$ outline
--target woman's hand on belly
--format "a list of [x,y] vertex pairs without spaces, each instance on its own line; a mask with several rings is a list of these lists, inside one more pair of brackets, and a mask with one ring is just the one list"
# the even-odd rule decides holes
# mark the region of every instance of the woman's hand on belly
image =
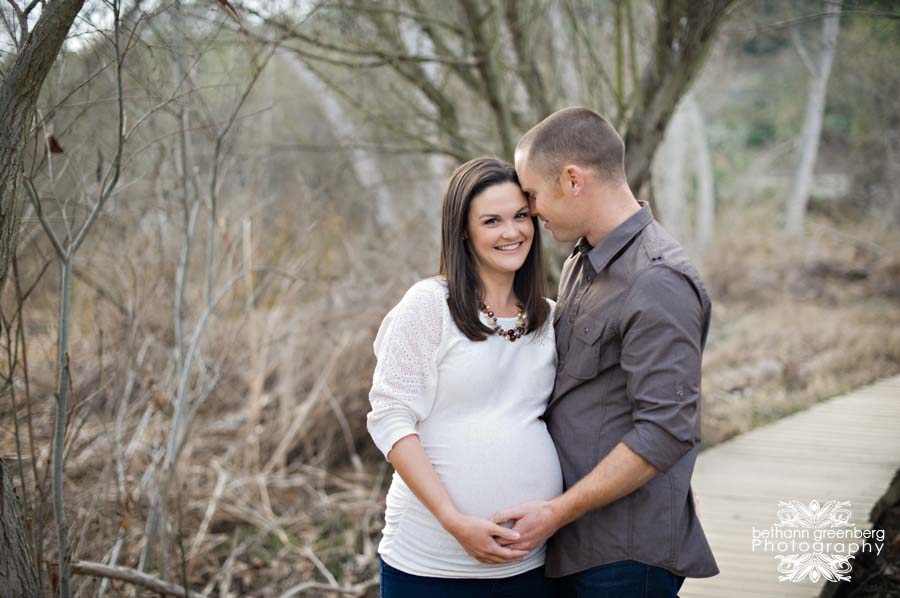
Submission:
[[503,564],[521,561],[530,551],[525,550],[517,550],[501,546],[498,540],[509,543],[519,540],[519,533],[477,516],[459,514],[445,525],[448,532],[453,535],[468,554],[481,562],[491,564]]

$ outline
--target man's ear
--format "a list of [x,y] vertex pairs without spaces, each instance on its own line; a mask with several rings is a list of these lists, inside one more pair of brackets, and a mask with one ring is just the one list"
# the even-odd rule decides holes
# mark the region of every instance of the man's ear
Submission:
[[577,196],[583,193],[585,181],[585,172],[579,165],[570,164],[563,167],[560,177],[560,182],[562,187],[567,194]]

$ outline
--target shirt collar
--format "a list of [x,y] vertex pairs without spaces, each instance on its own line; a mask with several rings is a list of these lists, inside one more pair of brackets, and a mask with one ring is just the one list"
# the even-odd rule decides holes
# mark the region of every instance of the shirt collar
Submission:
[[622,249],[654,219],[649,204],[645,201],[639,201],[641,209],[604,237],[597,246],[593,247],[589,244],[586,238],[582,237],[576,245],[576,251],[588,257],[594,269],[598,273],[605,269]]

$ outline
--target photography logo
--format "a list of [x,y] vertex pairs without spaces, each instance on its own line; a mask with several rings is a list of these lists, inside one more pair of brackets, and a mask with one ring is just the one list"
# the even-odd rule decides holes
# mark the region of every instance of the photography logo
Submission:
[[859,551],[881,553],[884,547],[884,530],[860,529],[850,521],[852,514],[849,501],[829,501],[821,505],[816,499],[807,504],[796,500],[778,502],[777,521],[772,527],[765,529],[752,528],[752,551],[772,553],[778,563],[779,581],[799,582],[808,579],[814,583],[822,579],[834,582],[841,580],[849,581],[852,567],[850,561]]

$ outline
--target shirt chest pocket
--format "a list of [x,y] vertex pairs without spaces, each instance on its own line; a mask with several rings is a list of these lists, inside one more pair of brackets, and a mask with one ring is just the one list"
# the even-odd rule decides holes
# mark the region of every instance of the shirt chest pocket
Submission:
[[566,356],[563,372],[575,379],[584,380],[595,378],[601,370],[618,361],[618,345],[612,341],[615,333],[613,325],[606,320],[601,320],[589,315],[583,315],[574,322],[573,333]]

